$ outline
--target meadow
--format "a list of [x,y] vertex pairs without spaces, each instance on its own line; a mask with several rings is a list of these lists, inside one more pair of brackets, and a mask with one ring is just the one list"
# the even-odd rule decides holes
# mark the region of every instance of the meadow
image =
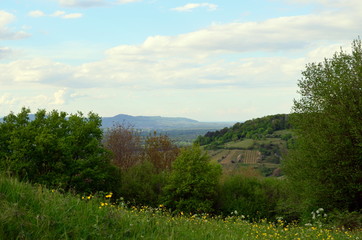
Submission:
[[32,185],[1,175],[0,180],[0,206],[2,213],[0,217],[0,239],[130,239],[249,239],[358,239],[362,239],[362,231],[358,230],[351,231],[315,224],[307,226],[288,224],[281,219],[274,222],[263,220],[256,222],[246,221],[243,216],[235,212],[228,217],[214,216],[206,214],[189,214],[182,212],[173,216],[162,204],[156,208],[127,206],[123,201],[115,201],[111,192],[100,193],[96,196],[89,195],[82,196],[69,193],[62,193],[54,189],[48,189],[40,185]]

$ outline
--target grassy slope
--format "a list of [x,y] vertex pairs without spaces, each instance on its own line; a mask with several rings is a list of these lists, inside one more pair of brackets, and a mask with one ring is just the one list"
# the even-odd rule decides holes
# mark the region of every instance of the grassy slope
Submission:
[[217,219],[204,216],[184,217],[185,216],[171,217],[162,210],[145,208],[138,210],[120,208],[116,206],[100,206],[101,202],[107,202],[103,199],[94,197],[89,200],[67,194],[63,194],[40,187],[34,187],[0,175],[0,207],[1,211],[0,218],[0,239],[96,239],[362,239],[362,232],[347,232],[326,230],[314,227],[288,227],[281,224],[259,223],[249,223],[239,218]]

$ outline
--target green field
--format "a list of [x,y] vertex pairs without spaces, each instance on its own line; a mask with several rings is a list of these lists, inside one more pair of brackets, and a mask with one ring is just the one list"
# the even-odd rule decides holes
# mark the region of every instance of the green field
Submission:
[[224,144],[224,148],[231,148],[244,149],[248,149],[252,148],[255,143],[255,140],[251,139],[244,139],[240,141],[235,141],[229,142]]

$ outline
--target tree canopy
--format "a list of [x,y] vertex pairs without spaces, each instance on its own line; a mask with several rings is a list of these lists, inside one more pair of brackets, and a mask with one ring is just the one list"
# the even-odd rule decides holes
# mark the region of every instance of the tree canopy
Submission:
[[71,189],[80,192],[84,192],[107,191],[114,190],[118,183],[118,170],[110,162],[110,154],[101,144],[103,134],[100,128],[101,124],[101,118],[97,115],[93,113],[89,113],[88,118],[84,117],[82,113],[73,114],[69,115],[64,112],[53,111],[48,113],[44,110],[38,110],[32,121],[30,118],[30,109],[23,108],[19,114],[9,113],[0,124],[0,170],[7,172],[11,175],[14,175],[31,182],[44,184],[49,187],[60,188],[67,190]]
[[291,152],[289,158],[285,161],[284,168],[288,177],[294,184],[303,202],[304,207],[322,207],[328,209],[333,209],[354,211],[361,209],[362,171],[361,167],[362,155],[362,54],[361,39],[352,42],[352,53],[350,54],[342,50],[334,54],[333,58],[327,59],[320,63],[310,63],[302,73],[303,78],[298,82],[300,98],[294,101],[294,113],[292,123],[296,130],[297,136],[297,144],[295,150]]
[[208,145],[212,148],[216,147],[226,142],[240,140],[245,138],[258,139],[265,137],[269,134],[273,133],[274,131],[288,129],[291,127],[289,121],[288,122],[289,116],[288,114],[275,114],[277,115],[272,115],[254,119],[246,121],[242,123],[235,123],[231,128],[226,127],[220,130],[212,132],[208,132],[203,136],[198,137],[195,142],[201,145]]

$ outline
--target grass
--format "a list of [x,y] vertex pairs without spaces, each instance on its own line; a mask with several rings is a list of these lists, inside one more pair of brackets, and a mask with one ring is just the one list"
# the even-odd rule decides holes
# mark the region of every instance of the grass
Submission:
[[325,229],[312,226],[308,227],[288,226],[282,221],[271,223],[264,221],[257,223],[252,223],[245,221],[240,217],[231,217],[227,218],[213,217],[206,215],[192,215],[186,216],[182,214],[178,216],[171,216],[163,207],[153,208],[143,207],[139,209],[122,207],[122,205],[114,205],[104,198],[105,194],[98,196],[74,196],[70,194],[62,194],[54,190],[49,190],[40,186],[32,186],[4,176],[0,176],[0,239],[100,239],[238,239],[362,239],[361,231],[343,231],[335,229]]
[[252,148],[255,142],[255,140],[251,139],[244,139],[240,141],[232,141],[224,144],[224,148],[230,148],[243,149],[247,149]]

